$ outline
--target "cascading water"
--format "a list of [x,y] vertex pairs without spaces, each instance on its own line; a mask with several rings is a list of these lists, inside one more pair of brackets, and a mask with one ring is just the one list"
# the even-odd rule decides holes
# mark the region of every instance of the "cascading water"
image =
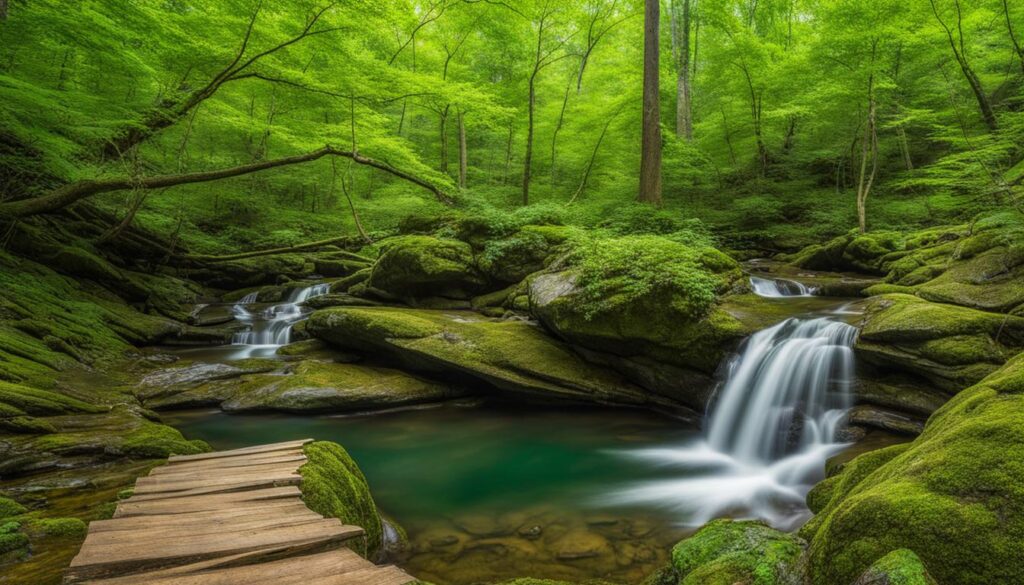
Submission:
[[300,305],[310,298],[328,293],[331,285],[323,283],[312,286],[293,290],[285,302],[271,306],[259,312],[252,312],[249,307],[257,301],[257,293],[248,294],[232,307],[236,319],[250,324],[249,330],[234,334],[232,341],[233,345],[273,347],[289,344],[292,328],[296,323],[306,318],[307,314]]
[[781,528],[792,528],[807,516],[804,499],[812,484],[824,477],[824,461],[845,446],[836,441],[836,431],[851,401],[849,388],[853,369],[853,345],[857,332],[854,327],[827,317],[807,319],[793,318],[752,335],[726,367],[724,380],[716,392],[703,439],[687,446],[633,451],[625,455],[687,470],[686,478],[638,485],[610,495],[606,504],[653,504],[671,507],[687,525],[699,525],[719,516],[762,518]]
[[799,282],[786,279],[770,279],[752,276],[750,278],[751,286],[755,293],[760,296],[772,298],[791,297],[808,297],[813,296],[814,289]]

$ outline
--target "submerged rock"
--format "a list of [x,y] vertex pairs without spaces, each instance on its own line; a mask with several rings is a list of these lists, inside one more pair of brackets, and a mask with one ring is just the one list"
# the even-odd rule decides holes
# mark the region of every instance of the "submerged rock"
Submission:
[[800,531],[810,542],[810,570],[814,583],[850,583],[885,556],[898,549],[910,548],[918,555],[938,582],[971,585],[1024,582],[1024,566],[1019,562],[1024,543],[1024,468],[1019,462],[1024,461],[1024,355],[1018,356],[974,386],[962,391],[932,416],[923,432],[915,441],[863,454],[845,465],[842,472],[817,485],[807,500],[820,512]]
[[492,321],[473,314],[382,307],[378,308],[334,308],[315,312],[307,323],[307,329],[312,335],[339,347],[359,351],[382,351],[413,369],[475,379],[507,394],[551,400],[642,406],[665,409],[689,416],[697,416],[679,403],[649,393],[627,381],[615,372],[587,362],[564,344],[548,336],[538,326],[522,321]]

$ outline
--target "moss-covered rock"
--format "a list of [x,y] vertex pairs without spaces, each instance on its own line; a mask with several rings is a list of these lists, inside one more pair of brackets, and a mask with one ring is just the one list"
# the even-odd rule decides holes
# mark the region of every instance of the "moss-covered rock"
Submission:
[[19,555],[27,551],[29,543],[29,539],[27,535],[20,531],[21,526],[19,522],[10,521],[6,522],[0,522],[0,559],[10,556]]
[[335,308],[315,312],[307,323],[311,334],[337,346],[356,351],[382,351],[413,369],[468,377],[510,394],[542,400],[564,400],[613,404],[642,405],[688,412],[678,403],[651,394],[631,384],[610,370],[588,363],[564,344],[546,335],[541,328],[523,321],[492,321],[469,313],[455,314],[433,311],[379,307],[375,308]]
[[381,253],[366,282],[367,290],[384,297],[409,301],[427,297],[442,297],[458,299],[468,299],[485,288],[486,282],[475,266],[472,248],[464,242],[425,236],[403,236],[388,240],[382,244]]
[[305,446],[304,452],[308,460],[298,471],[302,477],[301,490],[303,499],[309,508],[326,517],[338,518],[345,524],[360,526],[365,530],[365,541],[358,551],[368,558],[375,558],[382,545],[383,533],[381,516],[374,501],[365,477],[355,462],[342,446],[329,442],[314,442]]
[[978,584],[1024,582],[1024,566],[1019,561],[1019,552],[1024,546],[1024,433],[1024,355],[1020,355],[970,389],[963,390],[931,417],[923,433],[912,442],[861,455],[846,465],[840,474],[828,480],[826,503],[800,534],[810,540],[810,570],[815,583],[847,583],[855,580],[872,565],[896,549],[910,548],[918,555],[939,583]]
[[14,500],[6,497],[0,497],[0,521],[16,516],[20,515],[28,511],[26,508]]
[[672,566],[677,572],[679,585],[734,585],[738,583],[753,585],[801,585],[803,581],[803,559],[806,543],[798,537],[771,528],[763,523],[755,521],[736,521],[723,519],[710,522],[693,535],[677,544],[672,551]]
[[504,238],[487,241],[479,257],[479,265],[481,270],[494,281],[506,284],[518,283],[530,274],[543,269],[548,258],[570,239],[574,229],[563,226],[525,226],[518,231]]
[[952,392],[978,381],[994,371],[1010,356],[1024,348],[1024,318],[990,313],[956,306],[929,302],[911,295],[891,294],[872,298],[866,308],[863,325],[855,349],[866,361],[879,367],[909,372],[924,378],[941,390]]
[[873,232],[863,235],[853,231],[825,243],[812,245],[793,255],[782,258],[796,266],[813,270],[840,272],[848,271],[882,275],[886,273],[883,263],[888,255],[902,248],[904,239],[898,234],[890,232]]
[[935,581],[928,572],[925,566],[913,551],[906,549],[900,549],[892,552],[880,559],[861,575],[853,585],[936,585]]
[[28,525],[27,530],[30,534],[42,537],[69,538],[77,538],[84,537],[87,530],[87,526],[85,522],[79,518],[67,517],[62,518],[46,518],[33,521]]

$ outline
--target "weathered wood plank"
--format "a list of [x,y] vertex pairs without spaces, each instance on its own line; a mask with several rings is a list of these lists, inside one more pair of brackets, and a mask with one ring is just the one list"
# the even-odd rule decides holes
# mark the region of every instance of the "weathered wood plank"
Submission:
[[213,471],[227,469],[257,467],[282,463],[294,463],[298,468],[306,462],[306,457],[300,450],[294,451],[283,451],[247,456],[243,456],[219,460],[218,459],[192,462],[182,462],[175,464],[156,467],[150,472],[150,476],[183,473],[190,473],[200,471]]
[[258,477],[242,480],[236,480],[214,483],[198,483],[190,488],[184,488],[180,486],[170,489],[160,486],[137,486],[133,498],[139,500],[181,497],[187,497],[206,494],[225,493],[230,492],[300,484],[302,477],[297,474],[283,474],[278,476]]
[[260,445],[225,451],[218,451],[214,452],[190,455],[179,455],[173,456],[168,459],[169,463],[227,458],[257,453],[262,453],[274,451],[284,451],[294,449],[314,441],[312,439],[298,440],[266,445]]
[[130,498],[120,502],[113,518],[119,518],[139,515],[176,514],[208,510],[214,510],[245,505],[257,505],[282,500],[301,499],[301,492],[297,486],[287,486],[262,489],[187,497],[144,499]]
[[89,532],[103,532],[145,530],[151,528],[171,525],[178,526],[186,526],[206,524],[222,524],[228,522],[244,522],[254,517],[263,518],[274,516],[285,517],[296,514],[303,515],[307,513],[318,519],[322,517],[308,509],[299,497],[286,500],[281,500],[250,505],[177,514],[137,516],[94,521],[89,525]]
[[[262,562],[263,551],[248,555],[240,555],[177,567],[147,574],[86,582],[86,585],[259,585],[267,584],[284,585],[301,584],[315,575],[341,575],[374,566],[346,547],[325,552]],[[235,567],[230,565],[239,562],[244,563]]]
[[188,538],[166,539],[133,543],[129,540],[124,542],[92,545],[87,537],[78,555],[74,558],[68,571],[72,581],[118,575],[126,575],[271,547],[291,546],[307,549],[318,546],[325,549],[339,546],[345,541],[363,534],[363,530],[358,527],[343,525],[335,519],[326,519],[316,523],[248,531],[196,535]]
[[291,474],[297,472],[298,466],[293,462],[288,462],[259,467],[243,467],[218,470],[203,470],[161,475],[152,475],[138,479],[135,485],[169,485],[188,482],[204,482],[211,483],[215,481],[265,475],[271,475],[283,473]]

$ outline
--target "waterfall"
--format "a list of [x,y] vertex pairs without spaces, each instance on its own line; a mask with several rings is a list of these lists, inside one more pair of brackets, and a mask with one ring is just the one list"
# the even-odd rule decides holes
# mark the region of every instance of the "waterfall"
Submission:
[[768,279],[759,277],[751,276],[750,283],[753,290],[759,296],[772,298],[789,297],[806,297],[813,296],[814,289],[796,281],[785,279]]
[[251,293],[242,298],[232,309],[236,319],[249,324],[249,329],[235,334],[232,340],[232,345],[261,346],[278,346],[290,343],[291,331],[294,324],[305,319],[307,314],[300,305],[310,298],[328,293],[331,286],[325,282],[313,286],[292,290],[284,303],[273,305],[261,311],[255,312],[250,311],[248,306],[255,302],[257,293]]
[[605,504],[654,504],[672,508],[686,525],[699,525],[719,516],[762,518],[781,528],[791,528],[808,516],[804,500],[811,486],[824,477],[824,461],[845,446],[836,441],[836,432],[851,401],[850,383],[853,372],[853,345],[858,331],[852,326],[827,317],[808,319],[793,318],[752,335],[726,366],[724,378],[713,398],[703,438],[687,445],[625,452],[626,456],[647,460],[661,466],[674,466],[686,471],[682,479],[651,482],[628,487],[605,498]]

